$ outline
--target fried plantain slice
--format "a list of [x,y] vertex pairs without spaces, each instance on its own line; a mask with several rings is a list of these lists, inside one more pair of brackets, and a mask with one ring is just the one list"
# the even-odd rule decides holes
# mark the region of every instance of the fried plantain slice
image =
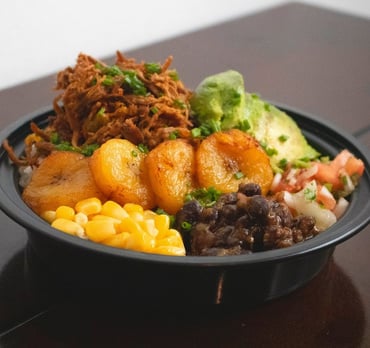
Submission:
[[273,178],[273,172],[269,158],[257,141],[250,135],[237,129],[233,129],[226,131],[222,131],[214,133],[203,140],[196,151],[196,160],[197,176],[200,186],[208,188],[212,187],[223,192],[237,192],[239,184],[246,183],[255,183],[260,185],[263,194],[267,194],[270,188]]
[[149,152],[145,160],[146,167],[151,185],[155,194],[158,205],[170,214],[174,214],[183,206],[185,197],[187,193],[194,189],[195,177],[195,152],[192,145],[182,139],[175,139],[166,141],[160,144]]
[[40,165],[33,172],[31,180],[22,193],[22,198],[31,209],[39,215],[47,210],[53,210],[62,205],[66,205],[72,207],[80,200],[91,197],[97,197],[102,200],[105,200],[105,196],[97,186],[92,175],[89,165],[89,158],[75,152],[63,151],[55,151],[45,158]]
[[109,199],[113,200],[122,205],[126,203],[132,203],[139,204],[145,209],[152,209],[155,205],[155,198],[149,183],[144,166],[144,160],[145,154],[135,145],[129,141],[124,139],[110,139],[103,144],[100,148],[95,151],[91,158],[90,167],[96,183],[99,188]]

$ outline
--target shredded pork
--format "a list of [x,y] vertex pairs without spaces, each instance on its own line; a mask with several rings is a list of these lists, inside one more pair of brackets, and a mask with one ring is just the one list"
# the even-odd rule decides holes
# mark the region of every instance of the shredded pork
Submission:
[[[176,70],[171,70],[172,56],[168,57],[163,64],[139,62],[122,54],[117,52],[115,64],[110,66],[85,54],[79,54],[75,67],[69,67],[58,73],[56,87],[61,92],[55,99],[53,105],[55,113],[46,129],[39,129],[36,124],[31,124],[32,133],[38,137],[26,143],[26,158],[18,159],[7,143],[7,152],[12,155],[13,163],[34,165],[38,163],[38,156],[52,152],[54,145],[51,140],[52,134],[58,133],[59,142],[66,142],[77,148],[93,144],[99,145],[112,138],[121,138],[126,139],[137,145],[143,143],[149,150],[173,135],[177,137],[189,138],[192,126],[189,101],[191,93],[178,78]],[[30,151],[31,146],[38,151]]]

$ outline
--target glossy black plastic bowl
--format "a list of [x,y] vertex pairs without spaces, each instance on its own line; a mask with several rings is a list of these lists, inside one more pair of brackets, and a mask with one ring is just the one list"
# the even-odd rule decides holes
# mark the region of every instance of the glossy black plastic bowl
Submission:
[[[112,294],[120,294],[118,301],[165,301],[176,300],[185,303],[211,304],[216,303],[236,303],[255,304],[287,294],[307,283],[321,271],[332,254],[336,245],[351,237],[363,229],[370,222],[370,181],[369,152],[354,137],[326,122],[319,119],[285,107],[279,106],[296,120],[310,143],[322,153],[333,156],[345,147],[365,162],[366,169],[358,187],[351,197],[349,207],[342,218],[329,229],[312,239],[288,248],[238,256],[214,257],[199,257],[191,256],[181,257],[157,255],[113,248],[77,238],[53,229],[27,207],[21,198],[17,171],[11,163],[3,147],[0,150],[0,208],[11,218],[24,227],[28,231],[29,248],[37,259],[39,264],[48,269],[48,273],[63,281],[64,286],[83,289],[107,290]],[[41,127],[46,124],[48,115],[54,114],[50,107],[25,116],[0,132],[0,144],[6,137],[18,155],[23,152],[23,140],[30,131],[29,125],[31,121],[35,122]]]

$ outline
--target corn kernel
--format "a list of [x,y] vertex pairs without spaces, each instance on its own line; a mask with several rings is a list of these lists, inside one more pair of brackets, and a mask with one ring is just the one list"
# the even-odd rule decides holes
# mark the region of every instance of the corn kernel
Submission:
[[155,225],[159,232],[159,233],[157,236],[157,238],[161,238],[165,237],[166,233],[169,228],[170,224],[170,219],[168,215],[162,214],[154,217]]
[[84,234],[84,232],[83,227],[78,224],[75,222],[68,219],[62,218],[57,218],[52,222],[51,226],[57,229],[69,234],[74,235]]
[[108,216],[121,220],[124,218],[129,216],[129,215],[123,207],[117,203],[113,201],[107,201],[102,205],[101,214],[104,215]]
[[73,208],[68,206],[59,206],[56,210],[56,218],[63,218],[69,220],[73,220],[74,218],[75,212]]
[[153,251],[154,253],[166,255],[179,256],[184,256],[186,255],[185,250],[186,249],[174,246],[159,246],[153,249]]
[[120,224],[121,222],[121,220],[105,215],[99,214],[92,216],[90,220],[92,221],[97,220],[102,220],[109,221],[115,224]]
[[116,234],[115,224],[111,221],[103,219],[99,220],[91,220],[86,223],[85,228],[86,235],[87,235],[89,239],[95,242],[101,242],[107,238],[111,236]]
[[157,240],[156,241],[156,245],[159,246],[175,246],[180,248],[184,248],[183,242],[181,236],[170,236]]
[[140,231],[135,231],[132,233],[130,235],[127,239],[127,248],[140,251],[148,252],[152,252],[152,251],[155,246],[155,238],[154,238],[144,231],[142,230]]
[[97,214],[101,212],[102,206],[101,201],[97,198],[95,197],[91,197],[93,198],[89,198],[79,201],[75,206],[76,213],[77,212],[81,212],[87,215]]
[[144,217],[143,213],[141,213],[136,211],[133,211],[129,212],[129,217],[138,222],[143,221],[144,221]]
[[137,204],[131,203],[126,203],[123,207],[127,213],[128,211],[129,215],[130,213],[135,212],[142,214],[143,214],[144,211],[143,207]]
[[136,232],[138,233],[142,233],[144,232],[138,222],[129,217],[128,217],[121,220],[120,224],[117,225],[117,232],[127,232],[132,233]]
[[48,210],[41,213],[40,217],[46,221],[51,224],[56,218],[56,212],[51,210]]
[[139,222],[139,224],[143,229],[145,231],[151,235],[152,237],[156,238],[159,233],[158,229],[155,226],[155,224],[154,219],[144,219],[144,220]]
[[130,234],[127,232],[122,232],[107,238],[103,241],[103,244],[108,245],[113,247],[122,248],[127,248],[126,243],[127,245],[127,239],[129,238]]
[[88,221],[89,220],[87,215],[81,212],[78,212],[74,217],[74,221],[80,225],[80,226],[84,227]]
[[159,215],[154,212],[155,211],[149,210],[144,210],[143,215],[144,219],[155,219],[156,215],[157,216]]

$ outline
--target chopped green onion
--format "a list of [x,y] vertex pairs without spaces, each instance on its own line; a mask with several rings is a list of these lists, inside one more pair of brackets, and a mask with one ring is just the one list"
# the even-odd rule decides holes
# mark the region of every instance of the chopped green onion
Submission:
[[160,73],[161,71],[161,66],[157,63],[149,62],[144,64],[146,72],[150,74],[156,73]]
[[262,142],[260,142],[261,147],[265,150],[266,154],[271,157],[271,156],[275,155],[279,154],[278,153],[277,149],[268,147],[268,145],[266,143]]
[[243,131],[246,131],[250,129],[251,127],[249,122],[246,118],[245,120],[241,121],[238,126],[239,129]]
[[140,152],[145,153],[145,154],[149,152],[149,151],[148,147],[144,144],[141,143],[137,145],[138,148]]
[[179,81],[179,76],[177,71],[176,70],[172,70],[168,72],[169,75],[173,81]]
[[281,143],[282,141],[282,143],[287,141],[289,137],[290,136],[286,135],[283,134],[279,136],[278,139]]
[[312,201],[316,199],[316,193],[314,189],[310,188],[305,188],[303,192],[305,199],[309,201]]
[[287,167],[288,161],[286,158],[284,158],[280,160],[278,164],[279,168],[284,169]]
[[129,89],[133,94],[138,95],[145,95],[147,94],[147,90],[144,84],[138,77],[135,71],[132,71],[128,70],[123,72],[124,74],[124,83],[125,87]]
[[98,116],[100,116],[104,115],[105,111],[105,107],[101,107],[97,113]]
[[179,99],[175,99],[173,103],[173,105],[177,108],[181,109],[185,109],[186,108],[186,104],[181,100]]
[[210,207],[214,205],[217,201],[221,194],[221,192],[212,187],[207,188],[209,189],[203,188],[195,189],[186,195],[185,200],[186,202],[194,199],[198,201],[203,207]]
[[169,138],[170,140],[174,140],[178,138],[179,134],[178,130],[176,130],[174,131],[169,134]]
[[240,171],[238,173],[237,171],[234,175],[234,178],[238,180],[244,177],[245,175]]
[[192,224],[191,223],[187,221],[183,221],[181,224],[181,228],[186,231],[187,231],[191,230],[192,226]]
[[60,142],[60,137],[58,133],[55,132],[51,134],[50,137],[50,142],[53,144],[59,144]]
[[82,147],[80,152],[85,156],[89,157],[90,155],[91,157],[95,150],[99,148],[99,145],[97,144],[88,144],[90,145],[85,145]]
[[202,133],[200,128],[194,128],[191,130],[191,134],[193,138],[196,138],[201,137]]
[[114,81],[111,76],[106,76],[104,80],[102,82],[103,85],[108,86],[112,86],[114,83]]

